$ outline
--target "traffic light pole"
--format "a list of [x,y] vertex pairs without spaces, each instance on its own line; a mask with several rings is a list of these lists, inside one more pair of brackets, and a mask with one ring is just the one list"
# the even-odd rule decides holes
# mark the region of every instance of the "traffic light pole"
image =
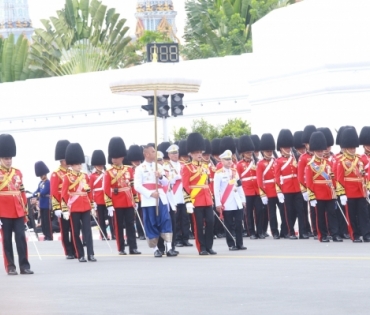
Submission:
[[163,141],[167,142],[169,141],[168,128],[168,122],[166,118],[164,117],[162,118],[163,122]]

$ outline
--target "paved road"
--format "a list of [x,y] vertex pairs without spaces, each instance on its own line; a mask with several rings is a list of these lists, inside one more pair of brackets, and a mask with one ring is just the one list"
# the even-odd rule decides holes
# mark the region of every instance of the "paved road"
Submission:
[[[144,241],[138,241],[139,248],[144,254],[140,256],[119,256],[111,252],[103,241],[94,241],[97,263],[80,263],[76,260],[65,260],[60,242],[41,242],[37,244],[42,256],[42,262],[38,259],[32,243],[29,243],[30,261],[35,274],[31,276],[20,275],[11,277],[0,271],[0,315],[57,314],[151,314],[192,314],[236,314],[281,315],[298,314],[302,315],[323,314],[328,315],[369,314],[370,302],[370,243],[354,244],[350,241],[327,244],[312,240],[274,240],[270,238],[253,241],[244,238],[248,251],[229,252],[224,239],[216,240],[214,249],[219,252],[217,256],[198,256],[194,248],[180,248],[180,255],[175,258],[164,257],[155,259]],[[115,251],[115,243],[111,240],[110,245]]]

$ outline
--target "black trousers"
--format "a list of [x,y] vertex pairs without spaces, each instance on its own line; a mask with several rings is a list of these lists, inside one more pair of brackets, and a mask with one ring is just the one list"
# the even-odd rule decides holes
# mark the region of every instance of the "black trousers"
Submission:
[[317,205],[315,209],[316,211],[316,228],[319,241],[322,241],[323,238],[327,237],[329,233],[334,237],[338,236],[339,232],[338,223],[335,211],[335,204],[336,200],[317,200]]
[[213,233],[214,215],[212,206],[205,206],[203,207],[195,207],[194,212],[192,216],[194,225],[194,231],[196,243],[197,248],[199,252],[207,250],[212,249],[213,245]]
[[218,217],[217,219],[215,216],[214,221],[214,226],[213,231],[214,235],[221,234],[225,233],[225,230],[222,224],[218,218],[220,218],[220,217],[216,210],[213,215]]
[[118,251],[124,251],[125,247],[125,244],[123,230],[125,225],[126,231],[127,241],[130,251],[137,248],[135,228],[135,211],[132,207],[130,208],[116,208],[114,212],[115,231],[117,246]]
[[41,225],[42,233],[44,234],[45,238],[46,239],[53,240],[53,236],[51,222],[51,211],[48,209],[40,209],[41,219]]
[[288,233],[284,208],[284,204],[280,203],[277,197],[269,197],[268,200],[268,211],[270,226],[271,231],[272,235],[279,235],[279,231],[276,212],[276,207],[278,207],[280,215],[281,220],[280,235],[283,236],[287,235]]
[[[313,207],[313,211],[310,210],[312,209],[309,209],[310,205],[308,201],[303,200],[303,215],[304,225],[307,233],[310,232],[314,231],[314,233],[312,234],[316,235],[316,221],[314,221],[312,220],[315,219],[316,215]],[[311,230],[311,225],[308,217],[311,216],[311,220],[312,224],[312,228]],[[312,219],[311,212],[315,213],[314,214],[314,218],[313,217]]]
[[[264,216],[263,205],[261,199],[259,195],[255,195],[253,196],[246,196],[246,206],[247,216],[246,214],[247,226],[248,234],[252,235],[256,235],[256,231],[258,235],[263,234],[263,228]],[[256,225],[256,230],[255,228]]]
[[85,244],[86,242],[87,254],[89,256],[94,255],[92,233],[90,219],[91,212],[90,210],[83,212],[72,212],[70,217],[71,221],[72,234],[74,247],[77,254],[77,258],[85,257],[84,251],[83,244],[80,238],[81,230],[83,237]]
[[13,248],[12,243],[12,235],[14,231],[15,237],[15,241],[18,255],[18,259],[19,265],[20,270],[30,269],[30,265],[28,259],[28,254],[26,238],[25,233],[25,229],[24,216],[19,218],[0,218],[2,222],[2,227],[1,231],[3,247],[3,251],[4,265],[7,272],[12,269],[16,269],[14,258]]
[[[269,222],[269,217],[268,208],[267,206],[262,204],[263,210],[263,215],[264,219],[263,220],[263,232],[266,233],[267,233],[268,226]],[[270,227],[271,229],[271,226]]]
[[[345,206],[341,205],[340,199],[338,196],[336,204],[337,210],[338,215],[337,215],[339,231],[340,235],[342,236],[345,234],[349,234],[348,230],[348,226],[346,221],[344,218],[344,217],[346,214],[346,210]],[[338,202],[341,208],[340,210],[338,204]],[[343,211],[343,213],[341,212]],[[342,208],[342,211],[341,210]]]
[[307,233],[304,222],[303,199],[301,191],[296,193],[284,193],[285,200],[284,205],[285,203],[286,222],[287,220],[288,231],[289,235],[295,235],[294,224],[296,218],[298,218],[299,232],[300,236]]
[[[145,235],[143,228],[141,223],[136,212],[135,215],[136,229],[139,237],[144,236],[146,236]],[[141,204],[139,201],[138,208],[138,212],[140,216],[141,222],[143,222],[143,215],[141,205]]]
[[349,218],[349,222],[352,229],[351,236],[352,240],[358,238],[362,235],[365,238],[370,238],[370,222],[369,215],[367,209],[367,202],[365,198],[348,198],[346,209],[347,214],[347,218]]
[[226,242],[228,246],[228,247],[235,246],[239,247],[243,246],[242,227],[243,213],[243,209],[239,210],[223,211],[224,221],[225,224],[228,230],[234,235],[236,240],[236,244],[235,244],[233,239],[227,231],[226,232]]
[[[107,210],[107,209],[105,205],[97,205],[97,210],[98,222],[101,229],[102,230],[105,237],[108,238],[106,220],[105,221]],[[101,237],[103,238],[102,232],[99,230]]]
[[70,220],[66,220],[63,217],[59,218],[59,221],[61,236],[62,245],[65,253],[65,255],[75,255],[76,257],[75,249],[74,244],[73,246],[72,239],[71,224]]
[[190,223],[189,216],[187,212],[186,205],[184,204],[178,204],[177,206],[176,219],[176,240],[181,243],[189,240],[189,235]]

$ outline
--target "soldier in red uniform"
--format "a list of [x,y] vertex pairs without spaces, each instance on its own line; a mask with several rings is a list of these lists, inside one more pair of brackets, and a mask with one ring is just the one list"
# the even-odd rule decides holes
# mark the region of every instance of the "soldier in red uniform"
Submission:
[[304,214],[303,207],[303,199],[300,186],[298,179],[298,171],[297,169],[298,165],[294,155],[292,154],[293,136],[290,130],[286,129],[282,129],[279,134],[277,141],[277,146],[280,150],[282,156],[276,160],[275,177],[277,195],[280,202],[284,203],[286,219],[288,228],[289,239],[297,239],[294,228],[294,224],[297,217],[298,217],[299,231],[299,235],[300,239],[307,239],[309,238],[305,229],[303,214]]
[[263,228],[264,216],[261,198],[260,197],[256,173],[256,165],[253,157],[253,153],[255,150],[254,144],[249,136],[245,135],[245,136],[240,137],[238,151],[243,159],[237,163],[236,169],[239,175],[246,200],[246,212],[248,235],[249,233],[251,239],[265,238]]
[[54,213],[58,218],[60,227],[62,245],[67,259],[75,259],[75,250],[72,242],[71,227],[69,219],[67,216],[62,218],[61,195],[63,180],[64,176],[68,173],[68,167],[65,160],[65,155],[66,149],[70,142],[67,140],[59,140],[56,145],[55,152],[55,160],[61,161],[59,168],[52,173],[50,181],[51,188],[52,206]]
[[349,231],[352,241],[357,243],[362,242],[361,237],[362,234],[363,242],[370,242],[370,223],[369,214],[367,210],[367,192],[365,179],[367,175],[364,169],[364,166],[360,156],[356,154],[356,148],[359,147],[359,139],[356,130],[353,128],[348,128],[343,130],[341,138],[341,146],[343,150],[343,155],[340,159],[337,165],[337,194],[340,198],[341,203],[346,209],[346,216],[349,223]]
[[332,172],[331,162],[324,157],[324,153],[328,147],[325,135],[320,130],[312,133],[309,143],[310,149],[314,154],[313,158],[309,161],[305,171],[306,186],[311,206],[315,208],[316,214],[316,222],[319,242],[329,242],[327,223],[328,223],[330,233],[334,242],[341,242],[344,240],[340,239],[337,218],[331,214],[335,214],[336,202],[335,182],[334,175]]
[[[191,133],[187,139],[187,150],[190,154],[192,158],[192,162],[186,163],[182,169],[182,175],[184,195],[185,204],[188,212],[193,212],[192,218],[194,223],[195,231],[196,246],[200,255],[218,254],[212,249],[213,245],[213,230],[214,216],[212,195],[209,186],[209,173],[208,169],[202,162],[202,154],[205,149],[205,145],[203,137],[198,133]],[[205,226],[205,230],[203,233],[204,224]]]
[[[365,172],[367,173],[369,172],[370,160],[370,126],[366,126],[362,128],[362,129],[359,136],[359,141],[360,145],[362,145],[364,149],[364,153],[361,155],[361,159],[363,163]],[[367,205],[367,207],[370,215],[370,204]]]
[[[90,176],[89,185],[91,190],[91,194],[94,207],[93,208],[96,212],[100,228],[101,228],[100,234],[102,239],[105,237],[109,241],[109,237],[107,233],[107,227],[105,219],[107,215],[107,209],[105,203],[104,195],[103,178],[104,178],[106,161],[105,155],[102,150],[94,150],[92,156],[91,160],[91,164],[95,170]],[[112,239],[114,234],[114,229],[110,219],[110,228],[112,235]]]
[[12,235],[14,231],[17,250],[19,266],[21,274],[34,274],[30,269],[30,264],[28,260],[28,252],[25,234],[25,222],[27,222],[27,200],[23,184],[21,171],[12,166],[12,158],[16,156],[16,145],[13,137],[8,134],[1,134],[0,137],[0,229],[3,247],[3,256],[5,269],[8,275],[17,275],[14,259],[12,240]]
[[[271,232],[274,239],[279,239],[281,235],[283,237],[288,234],[287,229],[284,207],[282,203],[280,203],[277,197],[275,181],[275,160],[273,156],[273,152],[275,149],[275,142],[272,134],[267,133],[262,135],[260,144],[260,148],[263,158],[263,159],[258,162],[256,171],[257,177],[257,182],[259,189],[259,193],[263,204],[267,205]],[[279,208],[281,220],[281,232],[279,233],[276,211],[276,207]]]
[[211,154],[214,161],[214,164],[217,166],[221,161],[219,157],[219,155],[223,153],[223,152],[220,151],[220,146],[221,140],[222,139],[216,138],[211,141]]
[[67,219],[70,217],[72,232],[73,242],[79,262],[87,262],[84,251],[83,245],[80,236],[81,230],[86,244],[88,261],[96,262],[94,255],[92,235],[90,219],[91,211],[93,205],[92,201],[91,190],[89,184],[89,178],[87,174],[81,172],[82,164],[85,163],[85,157],[81,146],[77,143],[70,143],[67,147],[65,155],[66,163],[71,166],[71,171],[66,174],[63,179],[62,190],[61,194],[62,200],[61,204],[62,208],[63,217]]
[[109,154],[112,158],[112,168],[108,169],[104,176],[104,184],[105,202],[109,215],[114,217],[117,246],[120,255],[126,255],[123,231],[123,224],[125,223],[128,245],[130,254],[142,254],[137,249],[135,230],[135,212],[134,208],[139,201],[134,186],[134,174],[131,167],[122,165],[124,158],[127,154],[125,144],[122,138],[118,137],[113,137],[109,143],[108,150]]

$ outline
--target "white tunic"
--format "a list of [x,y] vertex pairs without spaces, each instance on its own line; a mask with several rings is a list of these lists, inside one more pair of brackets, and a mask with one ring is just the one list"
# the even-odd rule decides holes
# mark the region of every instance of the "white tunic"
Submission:
[[[150,196],[156,189],[149,189],[143,186],[146,184],[156,184],[155,169],[155,162],[150,163],[145,161],[143,163],[136,167],[135,171],[134,180],[134,187],[137,192],[141,194],[141,207],[147,207],[156,206],[156,199]],[[162,186],[168,186],[168,181],[165,175],[162,165],[158,164],[158,170],[162,176],[162,180],[158,179],[158,184]],[[158,191],[160,195],[161,202],[165,205],[169,204],[168,203],[166,195],[163,189],[159,187]]]
[[[165,170],[168,175],[168,179],[170,184],[170,188],[168,192],[170,200],[170,198],[174,201],[175,205],[184,203],[183,187],[182,183],[181,172],[182,165],[180,162],[176,162],[170,161],[163,166]],[[178,188],[177,189],[175,193],[173,189],[175,187],[174,186],[179,184]]]
[[244,193],[242,187],[238,187],[236,182],[239,178],[239,177],[235,169],[234,171],[234,179],[233,176],[233,172],[231,168],[229,169],[222,168],[215,173],[214,180],[214,191],[215,201],[216,207],[222,206],[221,201],[223,195],[228,185],[230,180],[234,180],[234,187],[230,193],[224,205],[225,208],[223,210],[227,211],[230,210],[237,210],[243,208],[242,202],[244,202]]

